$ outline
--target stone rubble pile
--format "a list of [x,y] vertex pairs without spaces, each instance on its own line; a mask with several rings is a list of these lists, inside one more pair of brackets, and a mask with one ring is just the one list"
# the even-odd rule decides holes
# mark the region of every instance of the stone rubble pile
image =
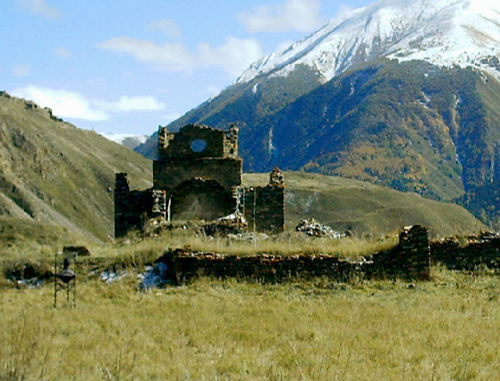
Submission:
[[346,233],[341,233],[334,230],[329,226],[321,224],[314,218],[306,219],[301,220],[299,224],[297,225],[295,229],[297,232],[301,232],[309,236],[314,237],[323,237],[327,238],[338,239],[346,237]]
[[204,225],[203,228],[204,233],[209,236],[219,235],[226,236],[230,234],[237,235],[242,234],[248,225],[243,215],[239,213],[234,213],[227,216],[222,217],[214,221],[212,221]]

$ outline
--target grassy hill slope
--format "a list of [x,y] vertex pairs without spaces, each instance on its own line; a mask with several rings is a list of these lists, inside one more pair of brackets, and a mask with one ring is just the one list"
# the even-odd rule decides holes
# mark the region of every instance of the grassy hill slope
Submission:
[[128,172],[131,177],[132,186],[143,188],[150,187],[151,169],[150,161],[129,149],[108,140],[94,132],[80,129],[53,116],[49,109],[43,109],[32,103],[12,97],[5,93],[0,93],[0,215],[8,216],[23,220],[65,227],[68,231],[94,239],[106,239],[113,235],[113,192],[115,172]]
[[[413,224],[422,224],[431,228],[431,233],[435,236],[447,236],[472,232],[487,229],[484,225],[466,210],[458,205],[430,200],[413,193],[406,193],[366,182],[338,177],[300,172],[285,172],[286,194],[286,223],[288,228],[293,228],[302,218],[313,217],[337,230],[352,229],[355,233],[372,235],[374,237],[398,230],[403,226]],[[244,182],[248,185],[264,185],[268,180],[268,174],[244,174]]]

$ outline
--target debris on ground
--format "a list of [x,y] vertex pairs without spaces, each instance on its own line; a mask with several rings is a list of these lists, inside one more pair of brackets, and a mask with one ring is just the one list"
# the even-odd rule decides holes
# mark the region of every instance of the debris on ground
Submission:
[[257,242],[263,241],[269,239],[269,235],[263,233],[247,232],[249,233],[228,234],[227,238],[231,240],[237,241],[248,242],[252,243]]
[[321,224],[314,218],[306,219],[301,220],[299,224],[297,225],[295,229],[297,232],[301,232],[309,236],[314,237],[322,237],[327,238],[338,239],[346,237],[348,235],[345,233],[341,233],[334,230],[329,226]]
[[227,216],[222,217],[214,221],[207,223],[203,228],[204,233],[209,236],[218,235],[238,234],[242,234],[248,225],[246,220],[241,213],[234,213]]
[[102,280],[107,283],[112,283],[120,280],[124,278],[129,273],[126,271],[125,271],[106,270],[102,272],[100,276],[101,280]]
[[166,263],[160,262],[151,266],[147,266],[145,272],[137,276],[141,281],[140,285],[140,289],[144,290],[148,290],[152,288],[159,288],[164,286],[170,283],[168,276],[169,267]]

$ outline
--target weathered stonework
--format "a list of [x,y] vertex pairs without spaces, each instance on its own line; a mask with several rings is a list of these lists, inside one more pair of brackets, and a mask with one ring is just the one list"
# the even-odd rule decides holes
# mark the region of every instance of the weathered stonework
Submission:
[[420,226],[412,226],[404,229],[400,235],[400,242],[395,248],[356,260],[351,260],[328,255],[304,255],[282,256],[263,254],[252,256],[223,255],[214,253],[193,252],[185,249],[170,250],[156,261],[165,264],[168,271],[166,275],[170,281],[179,284],[200,276],[248,278],[275,282],[294,277],[308,278],[313,277],[325,277],[339,281],[345,281],[355,278],[401,278],[409,280],[430,280],[430,253],[428,240],[427,229]]
[[384,251],[377,253],[369,258],[373,261],[373,265],[369,270],[370,274],[388,277],[392,276],[405,278],[426,280],[430,279],[430,248],[427,228],[419,225],[412,225],[404,228],[400,233],[398,246],[391,250]]
[[431,260],[433,264],[444,264],[448,269],[459,270],[473,270],[479,267],[484,267],[498,271],[500,268],[500,233],[482,233],[481,235],[467,237],[467,242],[462,245],[455,238],[451,238],[437,242],[431,243]]
[[228,131],[218,130],[202,125],[187,125],[176,133],[170,132],[164,127],[159,128],[159,159],[153,162],[153,188],[145,191],[130,191],[126,174],[117,174],[115,192],[115,237],[125,236],[131,229],[140,229],[149,218],[159,218],[168,221],[204,220],[211,221],[233,214],[249,219],[248,228],[255,231],[276,233],[284,230],[284,180],[281,172],[276,167],[270,175],[270,182],[268,186],[245,189],[241,184],[242,172],[242,161],[238,153],[238,129],[232,126]]
[[253,231],[264,232],[272,232],[277,233],[283,231],[284,221],[284,187],[270,184],[264,187],[252,187],[244,190],[244,216],[248,224],[249,229]]

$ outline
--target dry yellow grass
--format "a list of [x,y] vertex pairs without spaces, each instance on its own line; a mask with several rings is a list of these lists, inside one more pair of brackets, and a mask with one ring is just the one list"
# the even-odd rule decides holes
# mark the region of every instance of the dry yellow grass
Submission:
[[169,248],[181,248],[188,247],[195,251],[214,252],[226,254],[251,255],[262,253],[281,255],[308,254],[317,254],[321,253],[355,258],[389,248],[397,244],[397,235],[393,234],[376,240],[370,240],[357,237],[339,239],[317,238],[311,238],[301,233],[286,233],[264,240],[242,241],[221,237],[217,238],[200,235],[194,235],[192,231],[177,231],[173,232],[164,232],[161,236],[145,240],[141,238],[122,241],[114,245],[101,245],[92,247],[96,256],[105,257],[125,255],[137,255],[137,253],[144,253],[153,252],[161,254],[165,250]]
[[[196,234],[191,230],[165,231],[161,236],[145,239],[144,237],[131,235],[126,239],[120,240],[113,244],[109,243],[105,244],[86,243],[92,253],[91,262],[109,266],[116,264],[122,267],[134,267],[153,262],[167,250],[181,248],[189,248],[195,251],[208,252],[214,252],[231,255],[256,255],[264,253],[284,256],[298,254],[327,254],[341,257],[356,258],[390,248],[397,244],[397,234],[391,235],[375,240],[369,240],[357,237],[339,239],[317,238],[311,238],[301,233],[287,233],[264,240],[248,241],[241,241],[221,237],[217,238]],[[0,288],[3,270],[19,263],[31,263],[43,268],[52,266],[54,254],[62,250],[63,243],[55,241],[52,245],[36,245],[29,241],[20,241],[15,245],[7,247],[0,245]]]
[[169,288],[144,294],[137,291],[135,275],[109,286],[97,280],[80,284],[77,308],[52,309],[52,288],[48,285],[38,290],[0,290],[0,379],[89,380],[135,380],[154,379],[189,380],[494,380],[500,373],[498,342],[499,323],[498,278],[487,275],[474,276],[435,269],[432,282],[414,284],[375,281],[341,284],[319,279],[313,282],[290,282],[278,285],[262,285],[258,283],[201,279],[187,287]]

